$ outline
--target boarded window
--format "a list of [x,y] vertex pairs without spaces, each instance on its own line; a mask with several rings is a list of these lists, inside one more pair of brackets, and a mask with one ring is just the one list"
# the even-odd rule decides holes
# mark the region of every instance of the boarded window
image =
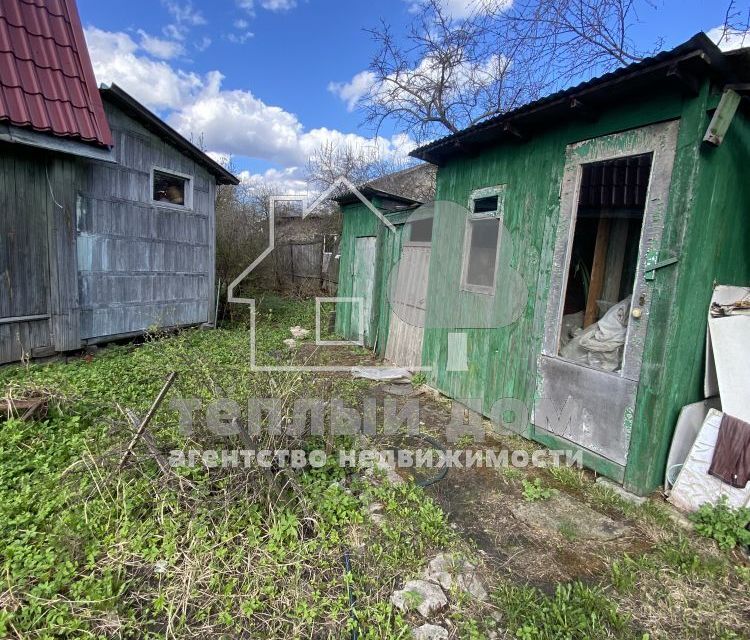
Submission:
[[174,205],[183,206],[187,205],[189,179],[185,177],[175,175],[157,170],[153,171],[153,199],[158,202],[164,202]]
[[409,242],[427,243],[431,242],[433,226],[433,218],[429,217],[412,221],[409,224],[410,229],[409,234]]
[[485,219],[469,219],[469,235],[465,268],[464,285],[486,289],[493,289],[495,281],[495,273],[499,236],[500,219],[496,218],[489,218]]

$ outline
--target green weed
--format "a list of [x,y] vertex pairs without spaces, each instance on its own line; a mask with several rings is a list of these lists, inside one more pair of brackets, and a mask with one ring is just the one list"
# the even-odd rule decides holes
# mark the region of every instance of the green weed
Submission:
[[553,596],[547,596],[537,589],[506,584],[500,587],[493,596],[493,600],[503,612],[503,621],[514,636],[522,640],[596,640],[614,637],[623,638],[633,638],[640,637],[629,631],[629,617],[618,612],[617,605],[598,588],[586,586],[578,581],[558,586]]
[[714,539],[721,549],[729,550],[738,545],[750,545],[750,532],[747,528],[750,523],[750,508],[743,507],[735,509],[728,506],[726,495],[722,497],[716,505],[704,504],[691,518],[695,524],[695,531],[702,536]]
[[540,478],[536,478],[532,481],[524,479],[522,482],[522,494],[525,501],[532,502],[547,500],[553,497],[556,493],[555,489],[544,487]]

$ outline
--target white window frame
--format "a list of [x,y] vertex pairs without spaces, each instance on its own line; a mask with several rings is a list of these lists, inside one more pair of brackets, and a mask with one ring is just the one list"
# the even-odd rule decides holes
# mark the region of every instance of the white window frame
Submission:
[[[477,189],[471,192],[468,202],[468,208],[469,214],[466,221],[463,247],[460,290],[483,295],[495,295],[502,237],[506,185],[502,184],[491,187]],[[495,260],[495,266],[491,286],[486,286],[467,283],[470,248],[471,244],[471,226],[475,222],[493,218],[498,219],[498,236]],[[496,211],[474,213],[474,201],[483,198],[495,196],[499,197]]]
[[[152,204],[161,207],[165,207],[180,210],[193,210],[193,198],[194,176],[158,166],[153,166],[150,172],[150,197]],[[154,200],[154,192],[155,172],[158,172],[186,180],[185,189],[185,203],[181,205],[163,201]]]

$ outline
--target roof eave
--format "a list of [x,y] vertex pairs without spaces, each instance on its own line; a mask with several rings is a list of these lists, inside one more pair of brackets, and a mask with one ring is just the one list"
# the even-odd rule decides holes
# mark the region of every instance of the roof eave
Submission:
[[503,140],[517,140],[534,129],[555,126],[564,118],[580,117],[572,112],[595,101],[599,109],[615,100],[625,86],[649,83],[656,80],[662,83],[666,75],[675,76],[675,70],[688,69],[690,73],[713,73],[727,77],[732,76],[720,50],[702,33],[675,49],[643,63],[616,70],[603,76],[550,95],[506,113],[481,122],[455,134],[430,143],[411,152],[411,156],[439,165],[444,164],[446,160],[454,156],[473,152]]
[[[408,205],[419,205],[424,204],[420,201],[381,190],[366,186],[358,187],[359,193],[366,198],[370,199],[375,197],[386,198]],[[341,206],[362,202],[356,193],[351,192],[347,192],[333,199],[336,202]]]

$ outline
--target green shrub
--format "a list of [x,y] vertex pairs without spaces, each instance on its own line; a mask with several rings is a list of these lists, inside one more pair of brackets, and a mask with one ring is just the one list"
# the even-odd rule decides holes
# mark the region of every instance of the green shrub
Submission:
[[722,497],[716,505],[705,503],[691,518],[695,524],[695,531],[702,536],[715,539],[721,549],[732,549],[738,545],[750,545],[750,531],[746,528],[750,522],[750,509],[744,507],[736,509],[731,508],[727,503],[726,495]]

